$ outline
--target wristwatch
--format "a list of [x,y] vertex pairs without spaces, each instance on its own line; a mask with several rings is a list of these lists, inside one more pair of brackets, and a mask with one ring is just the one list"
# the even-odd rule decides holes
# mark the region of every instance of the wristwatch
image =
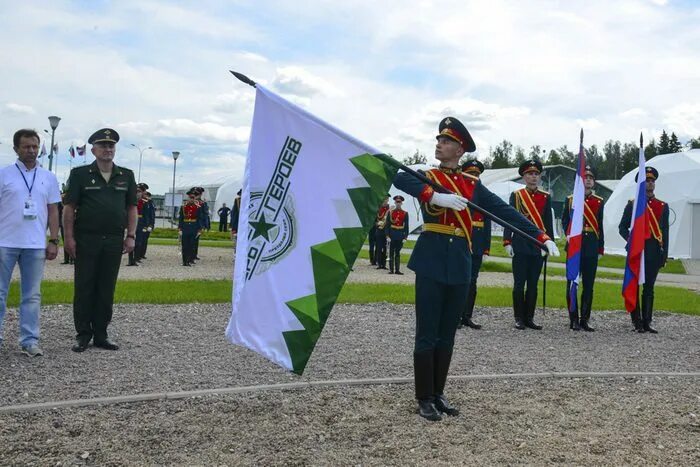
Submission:
[[57,246],[58,246],[59,241],[57,240],[59,239],[49,239],[48,242]]
[[126,237],[127,238],[135,239],[135,235],[127,234]]

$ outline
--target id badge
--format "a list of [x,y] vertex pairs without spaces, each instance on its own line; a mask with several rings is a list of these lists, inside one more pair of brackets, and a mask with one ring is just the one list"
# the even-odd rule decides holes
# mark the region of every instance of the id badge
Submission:
[[23,212],[23,216],[25,220],[35,220],[37,217],[37,210],[36,205],[31,198],[25,201],[24,206]]

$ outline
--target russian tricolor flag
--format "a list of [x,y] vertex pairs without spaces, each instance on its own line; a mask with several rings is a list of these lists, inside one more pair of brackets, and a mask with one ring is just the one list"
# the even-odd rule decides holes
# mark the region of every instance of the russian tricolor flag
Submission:
[[577,298],[578,296],[577,291],[580,272],[582,239],[585,197],[585,189],[584,185],[585,171],[585,154],[583,146],[583,128],[580,135],[580,144],[571,210],[571,220],[567,234],[567,250],[566,275],[570,285],[567,298],[569,313],[576,313],[578,310]]
[[639,285],[644,283],[644,248],[648,227],[647,217],[646,180],[645,161],[642,135],[640,135],[639,167],[638,171],[636,189],[633,206],[631,226],[627,244],[627,254],[622,293],[625,302],[625,306],[628,313],[634,311],[637,305]]

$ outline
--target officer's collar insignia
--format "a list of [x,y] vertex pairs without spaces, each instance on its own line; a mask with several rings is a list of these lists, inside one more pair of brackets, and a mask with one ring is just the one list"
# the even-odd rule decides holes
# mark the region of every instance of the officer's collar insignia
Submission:
[[95,179],[92,179],[91,182],[93,184],[95,184]]

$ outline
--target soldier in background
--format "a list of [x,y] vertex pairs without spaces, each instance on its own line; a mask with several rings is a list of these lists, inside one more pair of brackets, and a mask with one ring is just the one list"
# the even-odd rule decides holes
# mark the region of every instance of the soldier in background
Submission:
[[[582,282],[582,289],[580,303],[580,322],[577,310],[570,314],[570,329],[575,330],[582,329],[589,332],[595,331],[589,324],[592,306],[594,284],[598,265],[598,260],[604,253],[603,212],[604,199],[593,192],[597,172],[592,166],[586,166],[584,184],[585,194],[585,204],[584,209],[580,267]],[[568,237],[570,229],[573,195],[570,195],[567,199],[562,215],[562,226]],[[568,280],[567,290],[572,286]]]
[[203,200],[202,196],[205,191],[203,187],[195,187],[194,189],[195,199],[199,206],[202,212],[202,220],[201,229],[200,233],[196,236],[194,244],[194,251],[193,264],[195,260],[200,260],[198,255],[199,245],[199,241],[203,230],[210,231],[210,223],[211,223],[208,203],[204,200]]
[[389,211],[389,201],[390,195],[387,194],[377,213],[374,226],[375,247],[374,258],[378,269],[386,269],[387,250],[386,246],[387,242],[387,215]]
[[228,220],[231,209],[227,207],[224,202],[222,206],[217,212],[219,219],[219,232],[228,232]]
[[[537,287],[544,260],[540,253],[539,248],[523,238],[516,236],[508,229],[504,229],[503,242],[507,253],[513,258],[512,265],[514,279],[513,296],[513,304],[515,323],[515,328],[520,330],[528,328],[540,331],[543,327],[534,323],[534,316],[538,292]],[[553,220],[550,194],[538,187],[542,171],[542,164],[536,160],[529,160],[522,163],[519,168],[519,173],[524,179],[526,186],[511,193],[509,204],[524,216],[541,231],[546,232],[549,238],[553,238]]]
[[144,195],[148,188],[148,185],[144,183],[138,183],[136,192],[137,196],[137,226],[135,234],[135,247],[133,251],[128,254],[128,261],[127,266],[138,266],[137,262],[140,258],[140,251],[142,250],[145,239],[144,232],[146,228],[146,218],[144,216],[144,207],[146,202],[144,198]]
[[184,201],[180,209],[178,226],[181,239],[182,251],[182,266],[193,266],[195,259],[195,242],[200,235],[204,228],[204,217],[201,205],[196,198],[199,192],[197,188],[193,187],[185,194],[189,197]]
[[138,261],[146,259],[146,254],[148,243],[151,233],[155,229],[156,211],[155,205],[152,200],[152,196],[150,192],[146,191],[143,196],[145,203],[144,209],[145,213],[144,215],[146,218],[146,230],[144,233],[144,242],[141,251],[137,260]]
[[[490,252],[491,236],[491,220],[476,210],[471,211],[472,223],[472,249],[471,253],[472,263],[472,270],[471,281],[465,309],[461,319],[460,327],[465,326],[476,330],[481,329],[482,326],[473,322],[472,319],[477,293],[477,284],[479,272],[482,264],[484,255],[488,256]],[[476,159],[472,159],[462,165],[462,171],[477,178],[484,172],[484,165]]]
[[402,195],[398,195],[393,198],[395,204],[394,208],[388,212],[385,224],[387,227],[386,235],[390,242],[389,253],[389,274],[393,274],[404,275],[400,270],[400,264],[401,262],[400,253],[403,246],[403,242],[407,239],[409,230],[409,217],[407,212],[402,209],[402,204],[405,199]]
[[[640,333],[648,332],[656,335],[657,331],[651,327],[654,298],[654,286],[660,268],[665,266],[668,258],[669,236],[669,205],[654,196],[655,183],[659,176],[658,171],[652,167],[646,167],[647,222],[650,235],[645,241],[644,252],[644,266],[645,280],[641,297],[641,315],[638,298],[636,309],[630,314],[635,330]],[[633,200],[630,200],[626,206],[619,227],[619,234],[628,242],[632,218]]]

